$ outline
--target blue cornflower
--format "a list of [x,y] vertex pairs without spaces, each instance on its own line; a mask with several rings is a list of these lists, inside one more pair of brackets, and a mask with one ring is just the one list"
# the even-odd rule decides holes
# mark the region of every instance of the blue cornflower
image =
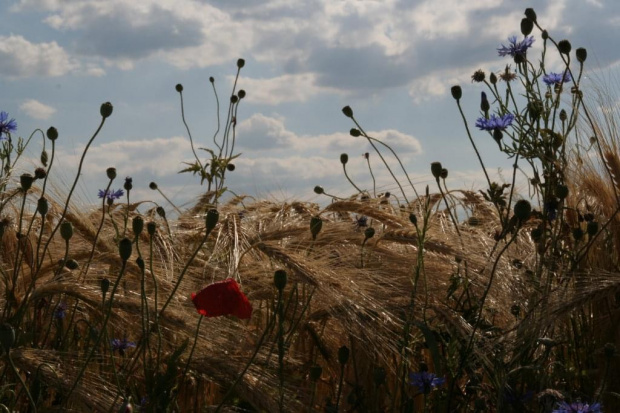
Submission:
[[567,71],[563,73],[557,73],[551,72],[546,75],[543,76],[543,82],[549,86],[552,86],[556,84],[567,83],[572,81],[572,77],[568,71]]
[[115,190],[117,191],[109,190],[101,190],[101,188],[98,192],[98,197],[101,199],[107,197],[109,201],[110,200],[114,200],[119,199],[124,195],[124,191],[121,189]]
[[131,347],[131,348],[135,348],[136,346],[135,342],[128,341],[125,337],[124,339],[115,339],[111,340],[112,351],[113,350],[114,351],[118,350],[120,355],[124,355],[125,350],[126,350]]
[[4,111],[0,111],[0,140],[4,139],[3,135],[7,135],[11,132],[15,132],[17,128],[17,124],[15,119],[6,120],[8,119],[8,113]]
[[429,394],[433,388],[441,386],[445,382],[445,378],[441,378],[437,377],[434,373],[430,373],[426,371],[410,373],[411,384],[417,387],[419,391],[425,394]]
[[60,320],[65,318],[66,316],[66,312],[67,306],[65,302],[60,302],[56,308],[55,308],[53,316],[55,318]]
[[591,405],[578,401],[573,403],[561,402],[559,403],[558,408],[553,410],[552,413],[602,413],[601,407],[600,403],[595,403]]
[[499,130],[503,131],[509,126],[511,125],[514,119],[514,114],[508,113],[502,116],[496,116],[495,114],[491,114],[490,118],[481,117],[476,121],[475,126],[481,130],[492,131]]
[[502,43],[502,47],[497,49],[499,56],[504,56],[509,55],[513,57],[517,55],[524,55],[529,47],[531,47],[534,41],[535,40],[533,36],[526,36],[522,41],[518,42],[516,36],[512,36],[508,38],[509,46],[504,46]]

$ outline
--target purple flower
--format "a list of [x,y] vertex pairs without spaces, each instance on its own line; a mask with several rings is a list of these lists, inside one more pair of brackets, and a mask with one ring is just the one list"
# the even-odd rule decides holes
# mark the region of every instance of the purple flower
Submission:
[[557,73],[551,72],[546,75],[543,76],[543,82],[549,86],[554,86],[552,85],[570,82],[572,81],[572,77],[568,71],[567,71],[563,73]]
[[98,197],[101,199],[107,197],[109,201],[110,200],[114,200],[119,199],[124,195],[124,191],[121,189],[115,190],[117,191],[107,190],[101,190],[101,188],[98,192]]
[[410,373],[411,384],[417,387],[419,391],[425,394],[429,394],[433,388],[441,386],[445,382],[445,378],[441,378],[437,377],[434,373],[430,373],[426,371]]
[[503,131],[509,126],[511,125],[514,119],[514,114],[508,113],[502,116],[496,116],[495,114],[491,114],[490,118],[480,117],[476,122],[475,126],[482,130],[490,131],[499,130]]
[[67,306],[65,302],[60,302],[54,311],[53,317],[60,320],[64,319],[66,316],[66,312]]
[[518,42],[516,36],[512,36],[508,38],[509,46],[504,46],[502,43],[502,47],[497,49],[499,56],[504,56],[509,55],[513,57],[517,55],[525,55],[527,49],[532,46],[532,45],[535,40],[533,36],[526,36],[522,41]]
[[4,111],[0,111],[0,140],[4,139],[2,135],[7,135],[11,132],[12,132],[16,131],[17,127],[17,123],[16,123],[15,119],[6,120],[8,119],[8,113]]
[[120,355],[124,355],[125,350],[129,348],[135,348],[136,344],[133,342],[129,341],[125,338],[123,339],[115,339],[111,340],[112,351],[113,350],[114,351],[118,350]]
[[573,403],[561,402],[559,403],[558,408],[553,410],[552,413],[602,413],[601,407],[600,403],[595,403],[591,405],[578,401]]

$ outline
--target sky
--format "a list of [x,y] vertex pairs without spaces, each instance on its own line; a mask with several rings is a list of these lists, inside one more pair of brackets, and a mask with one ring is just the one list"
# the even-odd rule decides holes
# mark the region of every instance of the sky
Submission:
[[[449,88],[457,83],[463,87],[462,103],[472,134],[493,177],[509,181],[508,162],[487,133],[472,128],[479,113],[481,85],[470,81],[475,69],[499,73],[512,59],[498,56],[497,49],[510,35],[520,35],[519,25],[527,6],[535,9],[540,24],[557,40],[568,38],[575,47],[588,49],[587,74],[581,86],[601,87],[600,79],[614,78],[620,63],[620,3],[615,0],[551,0],[545,1],[485,0],[307,0],[303,1],[281,0],[0,0],[0,108],[18,121],[18,136],[28,137],[35,129],[55,126],[59,132],[55,175],[59,186],[72,184],[79,157],[100,120],[99,105],[110,100],[115,110],[88,151],[77,193],[87,202],[96,202],[97,189],[106,187],[106,168],[116,167],[119,177],[113,188],[120,187],[125,176],[133,177],[135,199],[161,199],[147,187],[152,180],[177,204],[187,203],[205,190],[197,177],[178,173],[193,156],[181,115],[176,83],[184,85],[186,118],[197,146],[213,148],[213,135],[217,127],[216,106],[209,78],[213,75],[220,99],[230,95],[238,58],[245,59],[238,86],[247,92],[237,115],[236,170],[228,175],[227,188],[263,199],[316,201],[313,186],[322,185],[328,193],[344,196],[356,193],[343,174],[340,153],[349,154],[348,174],[360,188],[372,189],[372,182],[363,153],[368,152],[380,190],[395,191],[395,184],[366,140],[348,135],[353,123],[340,112],[348,104],[365,131],[396,149],[418,190],[432,183],[429,164],[439,160],[449,171],[448,187],[465,189],[483,187],[483,176]],[[41,150],[41,137],[36,134],[21,167],[30,172]],[[539,56],[542,42],[535,28],[536,41],[527,57]],[[549,59],[548,70],[561,70],[558,58]],[[393,168],[398,165],[386,154]]]

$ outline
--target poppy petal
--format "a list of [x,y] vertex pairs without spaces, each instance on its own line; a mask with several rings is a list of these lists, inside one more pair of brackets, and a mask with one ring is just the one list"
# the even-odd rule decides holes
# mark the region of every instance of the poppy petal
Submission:
[[247,319],[251,317],[252,309],[250,302],[244,294],[240,291],[239,286],[235,280],[231,278],[226,280],[214,283],[206,287],[197,293],[192,293],[191,298],[199,314],[209,317],[216,317],[224,315],[233,315],[242,319]]

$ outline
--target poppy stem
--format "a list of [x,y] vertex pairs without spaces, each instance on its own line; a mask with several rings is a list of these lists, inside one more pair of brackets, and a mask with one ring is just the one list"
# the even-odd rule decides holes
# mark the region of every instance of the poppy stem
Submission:
[[196,347],[197,342],[201,323],[204,317],[204,316],[200,315],[199,318],[196,329],[194,337],[194,342],[187,361],[182,377],[184,378],[186,375],[188,371],[191,360],[193,356],[194,351]]

